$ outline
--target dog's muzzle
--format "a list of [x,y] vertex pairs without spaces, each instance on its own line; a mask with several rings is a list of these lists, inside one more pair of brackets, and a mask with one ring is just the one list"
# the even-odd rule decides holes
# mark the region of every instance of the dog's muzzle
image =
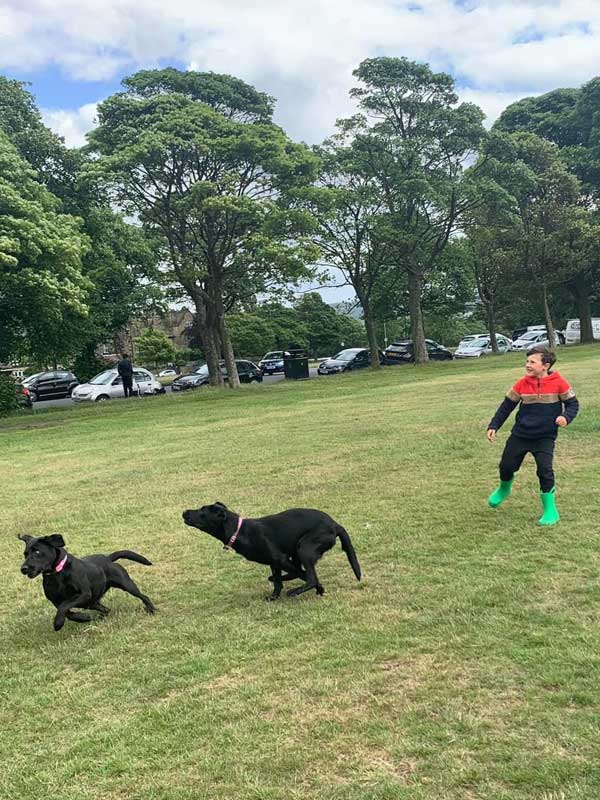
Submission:
[[23,563],[20,570],[22,574],[31,579],[35,578],[39,574],[37,570]]

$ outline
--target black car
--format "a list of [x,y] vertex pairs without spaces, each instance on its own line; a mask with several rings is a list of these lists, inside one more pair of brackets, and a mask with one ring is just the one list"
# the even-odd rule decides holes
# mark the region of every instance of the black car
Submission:
[[79,380],[72,372],[64,370],[56,370],[37,373],[24,379],[21,384],[28,389],[30,396],[32,402],[52,398],[56,399],[59,398],[70,397],[74,388],[79,385]]
[[[386,363],[391,364],[397,364],[414,363],[414,356],[412,340],[403,340],[405,341],[394,342],[384,350]],[[432,340],[427,339],[425,340],[428,356],[430,360],[452,360],[453,356],[450,350]]]
[[284,358],[290,354],[286,351],[270,351],[259,361],[258,366],[264,374],[273,374],[284,371]]
[[[371,366],[371,355],[370,350],[363,348],[350,348],[341,351],[331,358],[325,360],[320,363],[317,370],[319,375],[333,374],[367,367]],[[385,363],[385,358],[383,353],[379,350],[380,363]]]
[[171,390],[175,392],[195,389],[205,384],[204,378],[200,375],[196,374],[190,374],[188,375],[180,376],[173,381],[171,385]]
[[[257,365],[250,361],[236,359],[235,362],[237,369],[239,378],[241,383],[263,382],[263,374]],[[202,377],[202,382],[198,385],[205,385],[209,383],[209,378],[208,365],[204,364],[192,374]],[[220,360],[220,367],[224,380],[228,380],[228,374],[225,362]]]

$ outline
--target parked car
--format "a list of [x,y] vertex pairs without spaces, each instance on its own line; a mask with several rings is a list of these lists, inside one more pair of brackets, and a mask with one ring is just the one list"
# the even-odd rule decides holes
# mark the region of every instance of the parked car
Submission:
[[[239,378],[241,383],[263,382],[263,374],[260,368],[252,362],[247,360],[235,360]],[[203,380],[199,385],[205,385],[209,383],[209,376],[208,365],[204,364],[192,374],[200,376]],[[220,368],[224,379],[228,380],[228,374],[225,361],[220,361]]]
[[[543,330],[531,330],[526,332],[519,338],[513,342],[513,350],[526,350],[537,345],[549,346],[548,334],[545,329]],[[557,336],[557,344],[561,343]]]
[[164,369],[158,373],[158,377],[166,377],[175,376],[179,375],[179,370],[175,368],[167,368],[165,369]]
[[[524,327],[519,327],[512,332],[512,337],[513,341],[520,339],[525,332],[535,331],[539,332],[541,331],[546,332],[546,324],[543,325],[536,325]],[[560,330],[555,330],[555,334],[559,345],[565,345],[565,333]],[[600,328],[598,337],[600,339]]]
[[193,373],[188,375],[181,376],[175,379],[171,385],[171,389],[173,392],[177,392],[195,389],[206,384],[204,377],[202,375]]
[[[367,367],[371,366],[371,355],[370,350],[363,348],[349,348],[339,352],[334,356],[324,360],[319,363],[317,371],[319,375],[334,374]],[[383,352],[379,351],[380,364],[386,361]]]
[[[491,340],[489,336],[483,336],[481,337],[476,337],[467,341],[462,340],[454,353],[454,358],[478,358],[482,356],[492,354]],[[512,348],[512,341],[506,337],[500,334],[496,334],[496,338],[499,352],[504,353],[509,352]]]
[[[384,352],[387,364],[395,364],[414,363],[413,345],[412,340],[397,341],[388,346]],[[426,339],[425,341],[428,355],[431,360],[452,360],[453,356],[450,350],[436,342],[432,340]]]
[[[574,344],[580,342],[580,319],[569,319],[565,327],[565,344]],[[596,340],[600,339],[600,318],[591,318],[592,323],[593,337]]]
[[31,402],[53,398],[57,399],[71,396],[72,392],[79,384],[77,377],[71,371],[61,370],[54,370],[37,373],[26,378],[22,381],[22,385],[29,390]]
[[[113,368],[98,374],[87,383],[78,385],[73,391],[72,399],[77,402],[91,401],[95,402],[106,401],[111,399],[122,398],[124,394],[121,377],[117,370]],[[143,368],[134,366],[132,388],[138,396],[164,393],[164,389],[152,373]]]
[[270,351],[258,362],[258,366],[264,374],[273,374],[284,371],[284,357],[290,354],[286,351]]

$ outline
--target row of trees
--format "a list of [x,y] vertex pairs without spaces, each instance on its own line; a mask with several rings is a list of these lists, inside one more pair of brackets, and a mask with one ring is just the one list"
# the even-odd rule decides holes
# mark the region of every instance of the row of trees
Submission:
[[[543,313],[552,339],[555,307],[575,301],[582,324],[582,341],[592,340],[591,311],[598,289],[598,227],[600,79],[578,89],[558,91],[511,105],[488,132],[479,107],[458,101],[452,77],[402,58],[366,59],[355,72],[357,114],[336,124],[336,133],[316,148],[292,142],[272,120],[274,100],[234,77],[169,69],[141,71],[123,81],[123,90],[99,105],[98,122],[85,149],[69,150],[43,125],[32,98],[19,83],[0,78],[0,316],[0,361],[25,350],[40,360],[93,359],[96,345],[145,307],[185,300],[193,303],[199,340],[214,384],[222,381],[218,360],[225,357],[232,387],[238,385],[233,352],[253,335],[258,352],[280,324],[290,287],[334,266],[354,290],[363,315],[368,343],[373,352],[381,340],[381,321],[408,315],[417,362],[426,361],[425,324],[457,312],[477,291],[492,338],[498,325],[527,321]],[[297,340],[319,351],[307,329],[298,331]]]

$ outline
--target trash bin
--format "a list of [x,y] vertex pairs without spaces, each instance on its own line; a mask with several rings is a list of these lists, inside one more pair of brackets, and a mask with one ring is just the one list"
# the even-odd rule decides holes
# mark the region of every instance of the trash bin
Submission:
[[284,373],[286,378],[295,379],[309,378],[308,355],[306,349],[295,348],[287,350],[284,357]]

